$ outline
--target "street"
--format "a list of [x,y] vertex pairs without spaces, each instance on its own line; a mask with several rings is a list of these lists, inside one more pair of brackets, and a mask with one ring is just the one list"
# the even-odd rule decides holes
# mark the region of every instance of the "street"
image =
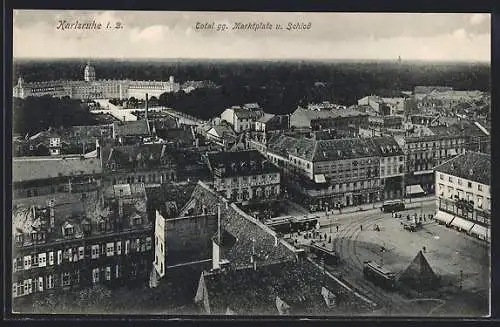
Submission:
[[[391,213],[383,213],[377,208],[364,211],[357,211],[341,214],[336,213],[327,215],[323,212],[318,214],[320,223],[319,236],[314,238],[315,243],[337,252],[342,262],[337,266],[327,266],[329,271],[378,304],[378,308],[385,314],[400,315],[452,315],[457,301],[462,305],[466,302],[473,301],[472,306],[482,302],[489,289],[489,247],[483,242],[460,232],[447,228],[427,219],[420,230],[412,232],[403,229],[401,222],[406,220],[407,215],[412,216],[415,212],[419,217],[421,212],[428,217],[428,213],[434,213],[435,205],[434,201],[424,201],[416,207],[400,212],[403,219],[393,218]],[[434,272],[441,277],[441,287],[429,298],[417,300],[404,291],[387,291],[366,280],[363,275],[363,261],[374,261],[397,274],[403,272],[422,248],[425,247],[424,255]],[[487,314],[487,308],[470,308],[466,306],[461,310],[472,315]],[[291,241],[296,244],[309,244],[312,239],[301,236],[293,235]],[[380,231],[373,230],[377,224]],[[480,300],[471,300],[477,296]],[[331,243],[327,242],[331,237]]]

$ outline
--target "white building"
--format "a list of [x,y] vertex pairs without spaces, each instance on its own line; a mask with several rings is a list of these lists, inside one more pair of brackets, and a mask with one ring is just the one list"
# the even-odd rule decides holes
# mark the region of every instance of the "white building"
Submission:
[[31,96],[38,97],[48,95],[55,97],[61,97],[68,96],[75,99],[107,99],[112,98],[127,99],[133,96],[138,99],[145,99],[146,92],[151,96],[159,97],[162,93],[177,92],[180,90],[180,84],[175,82],[174,77],[171,75],[168,81],[143,81],[121,80],[97,80],[94,67],[88,63],[84,69],[84,79],[79,81],[71,80],[46,81],[26,83],[20,76],[17,84],[13,89],[13,97],[24,98]]
[[436,219],[440,222],[477,237],[489,241],[490,239],[491,211],[491,194],[490,190],[491,178],[491,156],[487,154],[472,152],[467,152],[456,157],[434,168],[435,172],[436,205],[437,209]]

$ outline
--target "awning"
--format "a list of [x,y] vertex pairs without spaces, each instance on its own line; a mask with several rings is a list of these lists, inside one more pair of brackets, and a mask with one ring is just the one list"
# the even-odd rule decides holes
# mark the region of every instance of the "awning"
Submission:
[[412,195],[419,194],[425,194],[424,190],[423,189],[420,185],[416,184],[418,185],[410,185],[406,186],[406,194]]
[[322,174],[316,174],[314,177],[314,181],[317,183],[326,183],[326,180],[324,175]]
[[459,217],[455,217],[451,223],[451,225],[459,228],[468,232],[470,231],[474,224],[473,222],[464,219]]
[[453,220],[454,216],[448,213],[442,211],[438,211],[435,217],[436,219],[441,221],[445,223],[446,224],[448,224]]
[[470,233],[478,235],[479,237],[484,239],[489,240],[490,233],[490,229],[481,225],[475,224],[474,225],[470,231]]

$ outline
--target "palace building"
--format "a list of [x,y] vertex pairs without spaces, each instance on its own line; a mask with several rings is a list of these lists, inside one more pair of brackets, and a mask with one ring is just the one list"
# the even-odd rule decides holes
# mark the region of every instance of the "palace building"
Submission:
[[86,100],[91,99],[100,99],[113,98],[126,99],[132,97],[139,99],[145,99],[146,93],[152,96],[158,97],[164,93],[180,91],[180,84],[174,81],[174,77],[171,75],[168,81],[144,81],[122,80],[97,80],[95,69],[89,62],[84,69],[84,80],[63,80],[51,81],[25,82],[23,78],[19,76],[17,85],[13,87],[13,96],[18,98],[37,97],[49,95],[55,97],[60,97],[69,96],[70,98]]

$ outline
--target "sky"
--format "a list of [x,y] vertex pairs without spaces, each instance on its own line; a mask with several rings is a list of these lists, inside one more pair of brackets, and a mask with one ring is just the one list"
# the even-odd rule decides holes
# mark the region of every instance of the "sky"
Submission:
[[[128,59],[139,58],[256,59],[303,59],[324,60],[347,59],[374,60],[396,60],[400,55],[402,60],[460,61],[491,62],[491,27],[490,14],[443,13],[296,13],[228,12],[119,11],[21,10],[15,10],[13,18],[13,58],[86,58],[90,59],[105,58]],[[94,21],[103,25],[121,23],[122,29],[80,30],[71,28],[63,30],[57,28],[61,20],[69,23]],[[273,30],[232,30],[233,24],[238,23],[268,22],[273,26]],[[215,29],[223,24],[229,27],[226,31],[196,29],[196,23],[214,23]],[[310,29],[286,30],[289,23],[310,24]],[[275,30],[276,23],[284,26],[284,30]]]

